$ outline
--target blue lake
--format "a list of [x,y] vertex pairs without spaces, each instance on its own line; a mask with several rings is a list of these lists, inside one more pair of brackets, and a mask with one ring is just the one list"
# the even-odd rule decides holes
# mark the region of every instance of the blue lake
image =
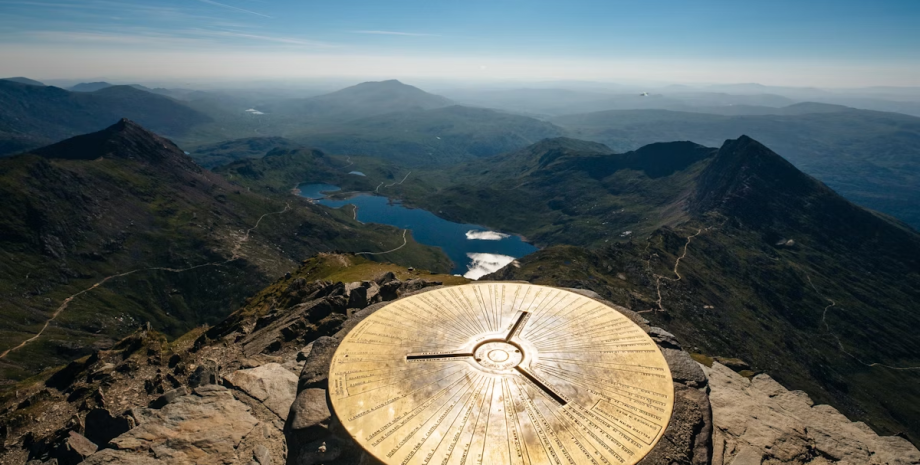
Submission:
[[357,217],[360,222],[385,224],[410,230],[414,239],[419,243],[441,248],[456,265],[451,272],[475,279],[501,268],[515,259],[536,251],[537,248],[523,241],[520,237],[491,231],[478,225],[455,223],[443,219],[426,210],[406,208],[397,202],[391,202],[387,197],[361,194],[342,200],[327,199],[323,193],[330,193],[340,190],[337,186],[326,184],[306,184],[298,186],[301,196],[316,200],[319,204],[334,208],[339,208],[349,204],[358,206]]

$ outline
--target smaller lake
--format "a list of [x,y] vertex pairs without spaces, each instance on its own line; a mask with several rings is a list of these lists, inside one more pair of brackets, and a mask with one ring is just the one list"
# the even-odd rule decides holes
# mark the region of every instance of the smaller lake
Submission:
[[536,247],[523,241],[520,237],[492,231],[477,225],[456,223],[445,220],[426,210],[406,208],[397,202],[392,202],[386,197],[364,194],[360,194],[344,200],[334,200],[325,198],[324,192],[330,193],[341,190],[336,186],[327,184],[306,184],[298,186],[301,196],[316,200],[319,204],[334,208],[339,208],[349,204],[358,206],[357,217],[360,222],[385,224],[411,230],[412,235],[417,242],[427,245],[441,248],[455,264],[455,268],[450,272],[473,279],[477,279],[506,265],[515,259],[536,251]]

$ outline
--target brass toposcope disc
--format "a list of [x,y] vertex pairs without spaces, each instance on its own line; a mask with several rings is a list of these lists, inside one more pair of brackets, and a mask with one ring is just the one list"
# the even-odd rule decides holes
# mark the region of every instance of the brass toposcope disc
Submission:
[[674,408],[671,372],[655,343],[641,328],[612,308],[579,294],[555,288],[515,283],[483,283],[438,289],[399,300],[375,312],[355,327],[343,340],[332,360],[329,378],[329,391],[334,410],[341,423],[364,449],[386,464],[636,464],[661,438]]

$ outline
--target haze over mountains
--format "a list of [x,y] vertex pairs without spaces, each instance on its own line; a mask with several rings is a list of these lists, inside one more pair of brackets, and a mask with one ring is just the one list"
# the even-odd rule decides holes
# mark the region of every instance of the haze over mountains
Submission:
[[[719,146],[724,140],[746,134],[768,144],[799,167],[857,203],[894,216],[916,227],[920,225],[920,118],[898,113],[886,113],[820,103],[794,103],[804,95],[822,98],[910,95],[909,89],[874,89],[835,93],[816,90],[745,85],[698,88],[671,86],[668,94],[624,93],[634,88],[619,88],[616,94],[595,89],[526,88],[476,91],[454,91],[454,101],[394,80],[362,83],[328,94],[297,99],[275,91],[197,91],[110,85],[106,82],[83,83],[68,90],[0,81],[0,102],[9,102],[0,113],[0,154],[11,154],[83,132],[93,131],[126,116],[174,139],[191,152],[204,156],[229,139],[279,137],[336,154],[376,156],[410,167],[446,165],[520,149],[545,138],[564,136],[600,142],[621,153],[655,142],[685,140],[708,146]],[[202,162],[208,166],[233,160],[221,157]],[[37,114],[55,115],[51,118],[36,118]],[[255,151],[246,156],[260,156],[264,151]],[[456,105],[459,100],[476,106]]]
[[[442,96],[393,80],[363,83],[322,95],[299,95],[268,89],[247,91],[172,89],[90,82],[64,89],[22,79],[0,80],[0,250],[1,333],[0,377],[17,381],[112,345],[146,322],[173,339],[200,325],[217,323],[261,290],[319,252],[359,252],[369,259],[446,273],[452,266],[444,251],[416,242],[404,225],[362,224],[353,205],[331,210],[292,193],[302,183],[336,184],[342,197],[357,193],[380,195],[455,222],[481,225],[500,237],[517,233],[543,250],[516,261],[489,277],[589,289],[627,306],[676,335],[697,354],[741,357],[753,371],[766,371],[790,389],[800,389],[887,434],[902,433],[916,443],[920,434],[920,383],[917,359],[920,273],[920,117],[800,100],[795,92],[748,85],[707,89],[675,88],[642,95],[632,90],[533,88],[451,91]],[[851,98],[885,100],[887,89],[857,93]]]

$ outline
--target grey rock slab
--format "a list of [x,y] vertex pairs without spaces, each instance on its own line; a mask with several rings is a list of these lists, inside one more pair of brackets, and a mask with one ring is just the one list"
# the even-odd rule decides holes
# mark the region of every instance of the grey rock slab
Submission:
[[340,340],[332,337],[324,336],[315,340],[312,344],[312,348],[299,377],[299,389],[316,387],[325,388],[327,385],[327,381],[330,364],[333,356],[339,344]]
[[118,450],[136,452],[135,456],[149,456],[151,451],[156,458],[182,463],[226,463],[238,461],[235,449],[244,437],[250,433],[259,421],[251,415],[248,407],[234,398],[230,391],[219,385],[207,385],[196,389],[193,394],[180,397],[159,410],[146,408],[133,409],[133,414],[138,421],[138,426],[110,441],[109,445]]
[[126,451],[111,449],[104,449],[94,454],[81,463],[84,465],[166,465],[168,462],[151,457],[145,453],[138,453],[131,451]]
[[325,389],[309,388],[303,390],[299,393],[290,410],[290,427],[295,430],[305,429],[319,425],[327,424],[331,417],[331,413],[328,407]]
[[662,353],[669,366],[674,381],[686,383],[692,386],[702,386],[706,384],[707,380],[706,376],[698,363],[692,359],[688,353],[682,350],[665,348],[661,348]]
[[880,437],[861,422],[852,422],[829,405],[814,405],[811,399],[802,391],[788,391],[767,375],[761,374],[749,380],[716,361],[712,366],[702,368],[709,379],[710,394],[717,449],[723,460],[713,460],[716,465],[759,463],[761,458],[766,457],[781,463],[818,463],[822,460],[844,464],[909,464],[920,463],[920,451],[906,440],[896,436]]
[[84,436],[74,431],[70,431],[69,436],[66,440],[66,447],[71,451],[77,454],[81,459],[90,456],[98,450],[98,446],[89,440]]
[[272,465],[271,455],[269,449],[265,446],[260,444],[253,448],[253,456],[256,461],[260,465]]
[[255,368],[239,370],[224,376],[224,381],[245,392],[262,403],[283,420],[287,419],[288,413],[297,393],[297,376],[278,363],[269,363]]

